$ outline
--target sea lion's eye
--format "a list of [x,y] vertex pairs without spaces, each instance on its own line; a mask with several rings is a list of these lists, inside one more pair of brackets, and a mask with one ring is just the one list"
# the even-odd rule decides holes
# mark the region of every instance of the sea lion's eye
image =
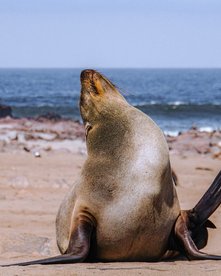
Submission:
[[87,122],[85,125],[85,134],[87,138],[88,133],[92,128],[91,124]]

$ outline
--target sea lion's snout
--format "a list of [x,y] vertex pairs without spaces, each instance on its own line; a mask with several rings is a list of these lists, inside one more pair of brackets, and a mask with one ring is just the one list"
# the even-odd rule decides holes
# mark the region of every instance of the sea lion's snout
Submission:
[[97,71],[91,69],[87,69],[82,71],[80,76],[81,84],[81,98],[84,94],[84,97],[89,97],[97,95],[101,95],[103,92],[102,85],[96,85],[98,80],[102,77],[101,76]]
[[96,71],[91,69],[87,69],[82,71],[80,76],[82,89],[81,93],[88,92],[92,95],[90,96],[99,95],[103,95],[106,86],[107,81],[106,78]]
[[110,81],[104,76],[98,72],[92,69],[87,69],[82,71],[80,76],[81,84],[80,108],[82,118],[84,122],[92,122],[95,118],[101,116],[98,114],[107,114],[111,108],[112,102],[124,102],[125,104],[125,100],[123,97],[118,91],[112,82]]
[[91,80],[91,82],[93,78],[93,74],[95,73],[95,70],[90,69],[86,69],[82,71],[80,76],[81,82],[84,82],[86,80]]
[[80,93],[84,93],[86,91],[90,93],[92,97],[93,96],[101,96],[113,94],[117,95],[122,97],[118,91],[117,90],[114,84],[110,81],[104,76],[98,72],[92,69],[87,69],[82,71],[80,76],[82,89]]
[[98,94],[97,92],[97,88],[95,86],[93,78],[96,73],[96,71],[91,69],[86,69],[81,72],[80,76],[81,86],[80,105],[80,110],[82,118],[86,126],[87,123],[92,121],[95,116],[96,108],[95,109],[95,104],[96,100],[94,96]]

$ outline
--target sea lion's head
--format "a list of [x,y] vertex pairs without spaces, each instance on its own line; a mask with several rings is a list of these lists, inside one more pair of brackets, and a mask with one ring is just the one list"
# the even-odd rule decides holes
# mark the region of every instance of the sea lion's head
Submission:
[[86,128],[86,132],[91,128],[98,123],[101,124],[102,118],[108,121],[114,119],[113,116],[116,115],[116,111],[118,113],[119,106],[127,104],[127,103],[123,96],[120,94],[115,85],[102,75],[96,71],[87,69],[81,72],[81,85],[80,108],[80,112]]
[[97,144],[102,144],[102,142],[99,138],[101,135],[103,140],[107,134],[114,139],[114,136],[119,136],[123,126],[123,124],[118,123],[123,121],[118,119],[123,116],[125,108],[129,106],[124,98],[117,89],[115,85],[110,81],[102,75],[96,71],[87,69],[81,72],[81,85],[80,108],[80,112],[85,126],[86,132],[86,136],[91,135],[90,141]]

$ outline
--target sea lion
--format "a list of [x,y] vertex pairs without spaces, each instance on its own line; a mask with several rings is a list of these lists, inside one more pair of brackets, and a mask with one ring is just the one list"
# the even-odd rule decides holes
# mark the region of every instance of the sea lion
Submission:
[[216,227],[207,219],[221,203],[221,171],[207,192],[193,209],[186,211],[180,209],[171,170],[168,147],[164,135],[157,125],[146,115],[130,105],[111,82],[97,71],[91,70],[84,70],[81,74],[81,82],[80,111],[85,126],[88,157],[82,169],[79,179],[62,202],[57,215],[56,223],[57,245],[62,255],[50,258],[17,264],[18,265],[69,263],[81,262],[89,260],[110,261],[157,261],[174,255],[178,252],[190,259],[221,259],[221,256],[209,255],[198,250],[206,245],[208,236],[207,227]]

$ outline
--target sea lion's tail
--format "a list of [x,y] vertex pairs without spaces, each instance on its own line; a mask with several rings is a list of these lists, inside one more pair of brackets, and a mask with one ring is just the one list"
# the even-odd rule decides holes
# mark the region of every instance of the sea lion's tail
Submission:
[[207,228],[216,228],[214,224],[208,219],[212,214],[218,207],[221,203],[221,171],[220,171],[209,188],[192,210],[182,211],[176,222],[174,230],[178,246],[178,250],[186,255],[188,259],[192,260],[201,259],[221,260],[221,256],[213,255],[204,253],[198,250],[206,246],[208,239],[208,233]]

